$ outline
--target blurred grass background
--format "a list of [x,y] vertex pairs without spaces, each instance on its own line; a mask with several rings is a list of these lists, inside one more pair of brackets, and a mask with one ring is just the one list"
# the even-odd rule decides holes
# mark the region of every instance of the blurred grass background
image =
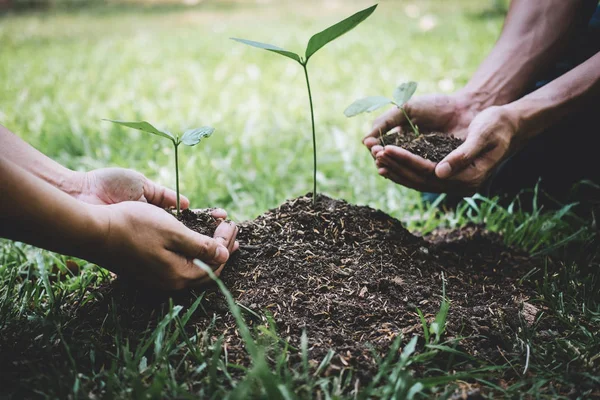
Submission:
[[[49,1],[20,4],[16,1],[0,16],[0,123],[55,159],[73,169],[84,170],[109,166],[131,167],[167,186],[174,187],[173,154],[169,144],[157,138],[111,125],[101,118],[145,120],[174,131],[207,124],[217,128],[215,135],[194,148],[183,149],[180,162],[182,190],[196,207],[218,206],[226,208],[235,220],[249,219],[291,198],[311,191],[312,156],[308,100],[301,67],[286,59],[232,42],[230,36],[268,42],[302,53],[311,35],[360,9],[370,6],[374,1],[186,1],[182,2],[130,1]],[[493,44],[501,28],[504,14],[494,11],[503,6],[499,1],[454,0],[450,1],[382,1],[373,16],[356,29],[319,52],[309,64],[316,114],[319,166],[319,190],[331,196],[376,207],[410,223],[423,216],[419,196],[379,177],[371,159],[360,141],[376,115],[345,118],[342,110],[359,96],[382,94],[388,96],[401,81],[416,80],[420,85],[417,93],[451,92],[464,85]]]

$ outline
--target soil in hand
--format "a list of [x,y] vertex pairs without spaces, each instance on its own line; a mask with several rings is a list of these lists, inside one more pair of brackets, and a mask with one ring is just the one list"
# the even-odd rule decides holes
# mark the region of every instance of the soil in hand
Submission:
[[214,232],[220,221],[214,218],[211,213],[212,213],[213,209],[206,209],[193,211],[186,209],[181,211],[181,215],[177,218],[189,228],[205,236],[213,237]]
[[401,147],[412,153],[422,157],[435,163],[440,162],[443,158],[462,144],[461,140],[452,136],[438,132],[421,132],[419,136],[416,136],[413,131],[409,128],[404,127],[398,131],[387,134],[383,136],[379,139],[379,143],[384,146],[391,145]]

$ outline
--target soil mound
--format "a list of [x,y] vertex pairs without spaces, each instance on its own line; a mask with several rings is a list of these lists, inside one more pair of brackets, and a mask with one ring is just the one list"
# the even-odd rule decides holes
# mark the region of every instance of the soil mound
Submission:
[[[447,331],[449,337],[485,334],[486,338],[468,341],[466,351],[495,358],[496,345],[504,346],[504,339],[510,336],[511,327],[518,325],[518,310],[530,289],[518,286],[517,277],[532,269],[532,261],[522,253],[506,247],[500,237],[476,226],[469,226],[458,231],[438,232],[424,239],[410,234],[399,221],[380,211],[320,196],[314,208],[309,196],[291,200],[250,222],[243,223],[239,238],[242,248],[221,276],[239,303],[257,312],[265,309],[272,313],[278,328],[295,345],[299,345],[302,329],[307,331],[313,357],[323,356],[330,347],[344,355],[346,363],[372,361],[368,343],[385,352],[397,334],[411,335],[423,329],[416,310],[420,309],[428,320],[432,321],[440,306],[443,286],[451,303]],[[216,292],[207,298],[220,297]]]
[[[336,351],[331,368],[355,368],[359,376],[368,378],[376,369],[372,348],[384,355],[395,338],[402,334],[407,339],[423,330],[417,311],[418,307],[429,323],[433,321],[442,301],[444,288],[450,307],[444,340],[461,336],[460,349],[472,355],[494,361],[511,354],[513,331],[521,324],[523,303],[533,289],[519,285],[518,278],[532,269],[535,263],[524,254],[506,247],[500,237],[477,226],[470,226],[456,231],[439,231],[424,238],[413,235],[397,220],[380,211],[321,196],[314,207],[309,196],[292,199],[252,221],[242,223],[239,235],[240,251],[233,256],[221,277],[240,306],[249,325],[266,324],[265,315],[271,314],[280,336],[299,349],[302,332],[307,332],[311,364],[317,365],[330,348]],[[133,290],[121,279],[93,293],[95,299],[84,304],[73,303],[63,311],[74,315],[62,333],[78,351],[71,354],[79,366],[91,363],[86,348],[95,348],[95,368],[109,368],[115,346],[115,323],[119,324],[123,341],[128,341],[132,348],[154,328],[169,305],[168,298]],[[223,335],[229,362],[248,365],[250,361],[223,296],[215,287],[204,292],[201,305],[185,327],[192,334],[210,328],[211,338]],[[56,349],[34,350],[36,330],[24,330],[22,326],[6,330],[0,346],[6,353],[0,366],[11,366],[9,377],[23,377],[31,373],[30,365],[47,366],[55,374],[70,364],[57,343]],[[184,213],[181,218],[186,225],[205,233],[214,229],[214,221],[205,214]],[[173,297],[175,304],[188,305],[196,298],[187,292]],[[536,311],[527,306],[528,318],[533,318]],[[299,359],[292,351],[292,363]]]

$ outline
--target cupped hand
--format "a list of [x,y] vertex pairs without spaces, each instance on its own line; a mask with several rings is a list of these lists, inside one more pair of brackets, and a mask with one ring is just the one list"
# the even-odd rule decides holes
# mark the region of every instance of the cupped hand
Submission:
[[[148,287],[164,290],[178,290],[202,285],[210,281],[207,273],[193,263],[193,259],[199,259],[213,268],[218,276],[229,257],[239,246],[235,239],[239,228],[232,222],[220,222],[212,238],[202,235],[187,228],[174,217],[160,208],[140,202],[126,201],[114,205],[97,207],[98,212],[105,213],[107,228],[104,242],[97,250],[98,256],[93,261],[119,275],[123,275]],[[222,213],[219,209],[213,216],[219,218]]]
[[[103,168],[90,171],[86,173],[78,173],[76,176],[78,183],[79,190],[75,197],[80,200],[89,204],[104,205],[115,204],[126,201],[137,201],[146,202],[162,208],[176,207],[176,193],[172,190],[157,184],[147,178],[142,174],[133,170],[121,168]],[[181,195],[180,198],[180,204],[181,208],[185,209],[189,207],[189,201],[186,197]]]
[[421,191],[467,195],[473,194],[489,177],[497,166],[515,150],[514,140],[517,130],[515,120],[507,111],[505,107],[490,107],[477,115],[467,128],[463,144],[449,154],[437,165],[412,154],[405,150],[394,146],[387,146],[374,153],[378,170],[381,175],[405,186]]
[[[415,97],[405,104],[404,109],[412,122],[424,130],[440,131],[454,136],[461,139],[465,137],[468,126],[479,111],[473,101],[466,95],[458,93],[451,95],[434,94]],[[372,152],[377,153],[382,147],[378,145],[378,140],[381,135],[407,124],[405,115],[399,108],[395,107],[379,117],[374,121],[372,129],[362,141]]]

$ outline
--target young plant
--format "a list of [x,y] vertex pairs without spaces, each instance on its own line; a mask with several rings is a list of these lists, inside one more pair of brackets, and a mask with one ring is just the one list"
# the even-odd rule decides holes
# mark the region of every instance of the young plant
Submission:
[[406,112],[404,106],[413,96],[417,88],[417,83],[412,81],[411,82],[403,83],[395,89],[393,96],[393,100],[383,96],[371,96],[356,101],[347,108],[343,113],[348,117],[352,117],[365,112],[371,112],[376,110],[389,104],[394,104],[403,112],[413,131],[417,137],[420,133],[418,128],[412,121]]
[[191,147],[196,145],[204,138],[211,136],[215,129],[208,126],[186,130],[181,137],[178,135],[174,135],[168,131],[159,129],[145,121],[137,122],[131,122],[105,119],[108,121],[124,126],[152,134],[162,137],[171,141],[174,147],[175,155],[176,189],[176,199],[177,215],[180,216],[180,200],[179,181],[178,158],[178,146],[183,143],[183,144]]
[[297,62],[303,67],[308,93],[311,116],[313,148],[313,162],[314,166],[313,175],[313,206],[316,202],[317,188],[316,175],[317,177],[317,160],[315,122],[312,96],[307,66],[310,59],[315,53],[327,44],[353,29],[367,18],[373,13],[377,6],[376,4],[351,16],[348,18],[312,36],[309,41],[303,57],[295,53],[273,45],[242,39],[236,38],[231,39],[245,44],[251,46],[269,51],[291,59]]

